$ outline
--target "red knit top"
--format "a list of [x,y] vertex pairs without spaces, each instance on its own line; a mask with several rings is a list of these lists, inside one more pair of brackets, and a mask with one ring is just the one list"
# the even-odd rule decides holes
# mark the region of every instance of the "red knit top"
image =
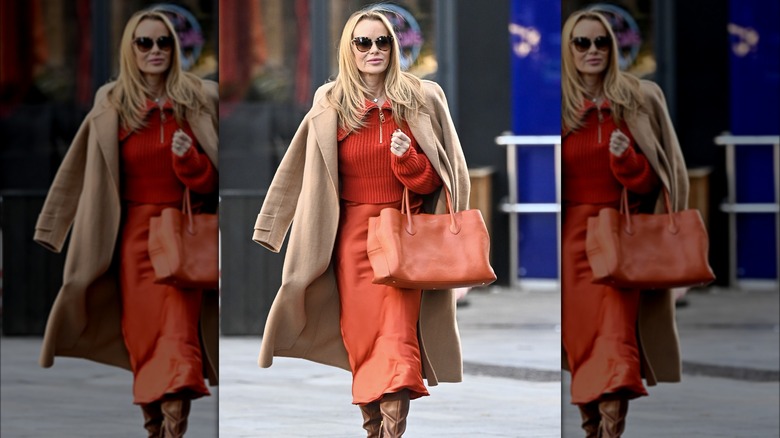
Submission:
[[392,133],[399,128],[392,116],[390,102],[385,102],[381,109],[374,102],[366,100],[364,118],[366,125],[358,131],[349,132],[342,129],[338,131],[338,147],[340,190],[342,199],[355,202],[375,204],[395,202],[402,198],[404,186],[408,187],[411,192],[419,194],[430,194],[442,185],[442,181],[406,126],[400,129],[411,139],[410,148],[400,157],[392,153],[390,149]]
[[586,101],[583,111],[583,126],[577,130],[567,133],[564,137],[562,147],[562,196],[564,201],[589,204],[614,203],[619,201],[623,186],[631,192],[641,194],[649,193],[658,187],[659,179],[645,157],[637,147],[633,136],[624,124],[618,128],[630,139],[630,146],[620,156],[616,156],[609,151],[610,134],[618,127],[612,117],[609,102],[605,101],[599,109],[592,101]]
[[[119,135],[121,183],[121,195],[123,200],[141,203],[157,204],[181,202],[185,185],[197,193],[210,193],[217,190],[219,173],[197,143],[189,124],[185,121],[183,125],[179,126],[173,114],[173,106],[169,100],[161,108],[155,103],[148,99],[144,127],[135,131],[129,131],[120,126]],[[193,145],[181,158],[173,153],[171,149],[174,132],[181,128],[193,141]]]

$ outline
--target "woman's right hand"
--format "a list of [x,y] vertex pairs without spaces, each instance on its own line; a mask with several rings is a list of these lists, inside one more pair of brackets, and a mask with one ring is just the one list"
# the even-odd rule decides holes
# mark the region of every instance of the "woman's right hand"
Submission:
[[618,129],[615,129],[612,133],[610,139],[609,146],[609,150],[613,155],[618,156],[622,155],[629,146],[630,145],[630,141],[628,137]]

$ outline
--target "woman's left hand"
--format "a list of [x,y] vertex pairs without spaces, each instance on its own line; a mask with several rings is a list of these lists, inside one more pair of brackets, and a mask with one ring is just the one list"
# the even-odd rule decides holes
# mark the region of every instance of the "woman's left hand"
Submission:
[[391,141],[391,145],[390,149],[393,154],[400,157],[400,156],[404,155],[409,148],[411,144],[411,139],[399,129],[396,129],[392,135]]
[[615,156],[619,156],[623,154],[630,144],[630,139],[623,133],[619,129],[615,129],[612,133],[610,138],[609,147],[610,152]]
[[191,148],[192,144],[192,138],[186,134],[183,130],[179,129],[174,133],[172,141],[172,152],[177,156],[181,157]]

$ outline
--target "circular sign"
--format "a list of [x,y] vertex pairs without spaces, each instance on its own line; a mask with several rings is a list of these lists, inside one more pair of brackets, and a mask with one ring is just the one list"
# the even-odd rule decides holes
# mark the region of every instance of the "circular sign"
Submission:
[[183,70],[190,70],[196,63],[202,51],[205,40],[199,22],[189,10],[177,5],[165,3],[153,5],[152,9],[163,11],[174,27],[180,42],[180,57]]
[[621,70],[626,70],[632,65],[638,55],[642,41],[641,34],[638,25],[629,12],[615,5],[602,3],[598,3],[586,8],[588,10],[602,13],[610,24],[617,40],[618,52],[618,59]]
[[393,26],[397,36],[400,49],[401,70],[408,70],[414,63],[419,55],[424,39],[419,24],[410,12],[400,6],[389,4],[383,4],[381,7],[383,11],[386,11],[385,15]]

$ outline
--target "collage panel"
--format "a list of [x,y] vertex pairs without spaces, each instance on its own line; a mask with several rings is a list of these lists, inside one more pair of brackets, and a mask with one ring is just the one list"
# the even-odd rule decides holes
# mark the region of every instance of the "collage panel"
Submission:
[[[2,3],[2,211],[2,437],[15,437],[195,436],[217,437],[218,315],[218,238],[217,215],[218,164],[217,2],[156,3],[141,1],[35,1]],[[196,246],[177,245],[182,237]]]

